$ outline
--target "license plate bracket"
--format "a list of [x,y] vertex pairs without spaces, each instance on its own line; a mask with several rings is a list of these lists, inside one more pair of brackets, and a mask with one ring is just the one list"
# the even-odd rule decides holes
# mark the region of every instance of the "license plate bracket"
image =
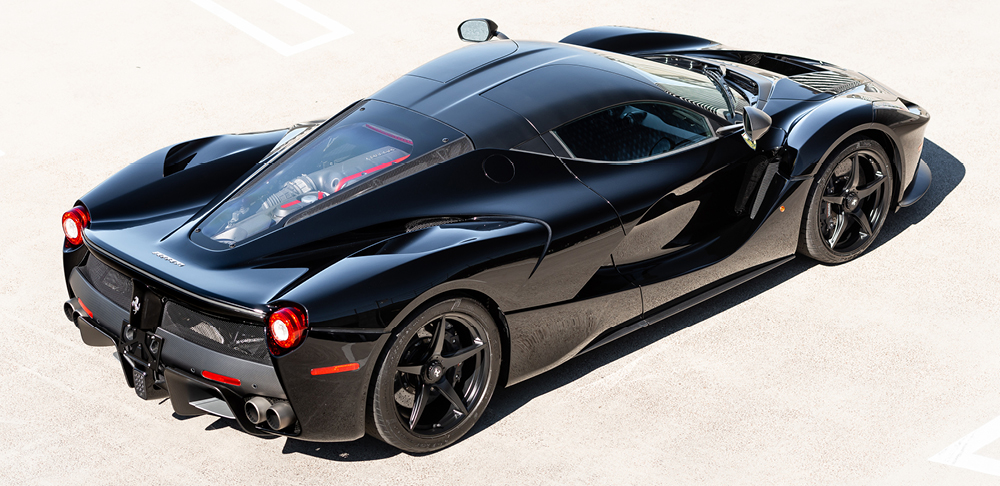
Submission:
[[122,323],[118,352],[128,386],[133,388],[138,396],[145,400],[164,398],[169,395],[163,373],[163,367],[160,361],[160,357],[163,345],[163,338],[155,333],[162,314],[163,303],[162,298],[140,281],[133,280],[133,291],[129,312],[129,320]]
[[130,302],[130,313],[129,322],[134,328],[149,331],[155,330],[158,326],[162,316],[163,304],[163,299],[143,283],[137,280],[133,280],[133,291],[132,298]]
[[120,342],[118,352],[128,385],[133,388],[138,396],[145,400],[164,398],[169,395],[163,375],[163,371],[160,359],[163,343],[162,337],[130,326],[128,322],[123,322]]

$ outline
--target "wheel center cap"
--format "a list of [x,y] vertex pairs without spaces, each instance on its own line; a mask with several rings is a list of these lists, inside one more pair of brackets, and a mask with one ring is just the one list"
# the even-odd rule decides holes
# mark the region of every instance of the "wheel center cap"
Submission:
[[853,211],[858,205],[860,201],[856,193],[850,193],[844,198],[846,209]]
[[434,383],[440,380],[444,373],[444,369],[442,365],[435,361],[428,366],[425,373],[425,377],[428,382]]

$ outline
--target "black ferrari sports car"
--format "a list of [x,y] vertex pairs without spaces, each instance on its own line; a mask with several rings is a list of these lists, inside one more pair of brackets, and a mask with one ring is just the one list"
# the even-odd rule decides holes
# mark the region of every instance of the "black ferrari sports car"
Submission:
[[169,398],[177,415],[211,414],[234,419],[249,434],[290,436],[312,441],[349,441],[368,433],[404,451],[429,452],[453,444],[472,428],[498,386],[513,385],[644,326],[648,326],[802,255],[831,265],[853,259],[870,246],[891,213],[922,198],[932,174],[920,157],[928,113],[908,98],[863,74],[813,59],[733,49],[702,38],[632,28],[598,27],[577,32],[556,43],[507,40],[488,19],[463,21],[458,35],[474,44],[431,61],[328,119],[268,132],[214,136],[169,146],[132,163],[82,197],[63,217],[65,275],[70,298],[63,308],[87,345],[114,346],[128,385],[144,400]]

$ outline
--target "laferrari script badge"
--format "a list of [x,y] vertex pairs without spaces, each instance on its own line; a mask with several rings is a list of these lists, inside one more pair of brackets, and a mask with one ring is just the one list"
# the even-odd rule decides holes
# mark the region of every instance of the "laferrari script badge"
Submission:
[[171,257],[159,252],[153,251],[155,252],[151,252],[156,256],[169,262],[182,268],[185,264]]

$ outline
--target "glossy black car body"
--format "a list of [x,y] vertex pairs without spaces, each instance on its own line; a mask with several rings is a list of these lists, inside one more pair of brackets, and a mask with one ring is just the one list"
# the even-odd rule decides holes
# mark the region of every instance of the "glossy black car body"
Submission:
[[[602,27],[577,32],[560,43],[493,41],[463,48],[424,65],[326,121],[270,132],[209,137],[164,148],[126,167],[79,200],[91,216],[80,246],[67,243],[63,253],[69,295],[65,310],[88,344],[116,346],[129,385],[144,399],[169,397],[179,415],[213,414],[234,418],[250,433],[288,435],[315,441],[349,441],[365,435],[376,374],[395,333],[427,305],[447,299],[473,299],[489,313],[501,336],[499,387],[520,382],[633,330],[652,324],[792,259],[801,246],[807,204],[818,171],[846,143],[863,138],[881,146],[893,174],[879,191],[892,209],[912,204],[926,192],[931,174],[919,158],[928,115],[921,107],[864,75],[810,59],[731,49],[705,39],[637,29]],[[411,131],[442,143],[413,151],[419,169],[358,188],[351,197],[315,202],[318,209],[241,240],[217,239],[202,231],[219,208],[332,127],[377,122],[393,133]],[[625,123],[635,107],[653,104],[698,114],[711,136],[683,147],[674,140],[633,160],[593,160],[575,156],[558,134],[567,124],[608,111]],[[751,148],[735,109],[721,115],[695,100],[676,95],[609,57],[613,52],[695,71],[714,70],[753,107],[770,116],[770,128]],[[306,310],[310,328],[295,350],[276,356],[261,347],[269,313],[291,303]],[[252,421],[243,410],[254,397],[291,406],[293,420],[280,429]],[[343,365],[344,372],[315,372]]]

